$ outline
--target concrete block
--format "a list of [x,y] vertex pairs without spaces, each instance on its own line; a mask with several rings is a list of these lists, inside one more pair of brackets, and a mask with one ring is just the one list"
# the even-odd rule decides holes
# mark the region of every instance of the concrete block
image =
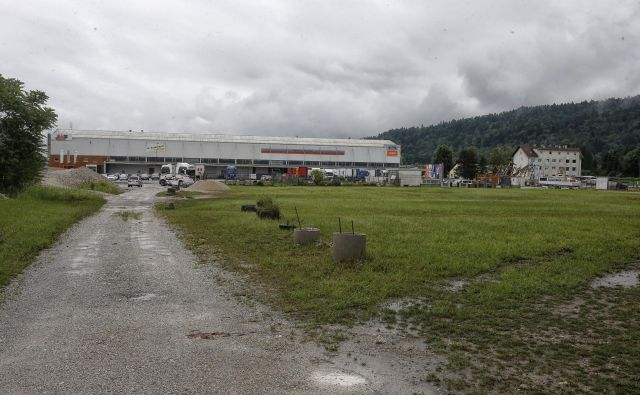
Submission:
[[317,228],[309,227],[303,228],[295,229],[293,233],[293,242],[297,244],[309,244],[314,242],[318,240],[320,236],[320,230]]
[[339,262],[360,260],[365,258],[366,246],[366,234],[362,233],[341,233],[337,232],[333,234],[333,247],[332,254],[334,262]]

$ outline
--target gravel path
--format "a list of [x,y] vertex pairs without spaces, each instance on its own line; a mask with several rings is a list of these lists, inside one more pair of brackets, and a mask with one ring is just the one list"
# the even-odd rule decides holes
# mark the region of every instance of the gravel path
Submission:
[[[276,313],[256,303],[244,303],[231,296],[229,290],[213,281],[221,269],[199,265],[195,257],[183,247],[172,231],[151,212],[155,193],[161,190],[154,184],[148,184],[110,199],[98,214],[81,222],[68,231],[54,247],[44,252],[5,293],[6,300],[0,307],[0,389],[3,394],[62,393],[328,393],[413,392],[415,383],[405,387],[403,373],[380,375],[374,370],[348,368],[351,361],[328,357],[322,349],[291,334],[293,326]],[[124,220],[117,214],[123,211],[141,212],[141,218]],[[401,363],[396,368],[405,371]]]

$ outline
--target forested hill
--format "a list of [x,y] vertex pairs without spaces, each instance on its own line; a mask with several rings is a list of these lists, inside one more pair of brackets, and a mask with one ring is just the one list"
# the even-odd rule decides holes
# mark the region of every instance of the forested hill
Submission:
[[609,150],[614,150],[621,162],[624,154],[640,145],[640,95],[631,98],[575,103],[544,105],[532,107],[522,107],[515,110],[440,123],[436,125],[393,129],[380,134],[375,138],[391,140],[402,146],[402,158],[404,163],[425,163],[430,162],[438,145],[447,143],[456,153],[463,147],[473,145],[485,156],[492,148],[506,145],[515,147],[520,144],[566,145],[580,147],[587,150],[601,161]]

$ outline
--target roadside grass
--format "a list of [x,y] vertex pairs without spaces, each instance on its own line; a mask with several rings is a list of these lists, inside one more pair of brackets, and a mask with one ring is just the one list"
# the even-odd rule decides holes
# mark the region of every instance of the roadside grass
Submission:
[[195,191],[191,191],[179,190],[174,193],[170,193],[167,191],[162,191],[157,193],[156,196],[161,197],[178,197],[191,198],[195,196],[198,196],[205,195],[204,193]]
[[[269,301],[286,312],[317,324],[340,323],[350,325],[377,316],[399,329],[418,328],[433,351],[447,354],[450,362],[439,372],[425,372],[424,381],[437,381],[451,391],[473,392],[530,390],[536,392],[598,391],[609,392],[640,392],[640,316],[640,293],[637,288],[591,290],[590,281],[598,275],[627,267],[640,259],[640,194],[589,191],[445,189],[435,188],[410,189],[358,187],[319,188],[309,187],[235,187],[216,200],[176,201],[175,210],[158,210],[181,229],[188,244],[203,257],[221,255],[230,269],[249,274],[253,280],[271,290]],[[305,247],[291,245],[291,233],[279,230],[275,221],[258,219],[254,214],[240,212],[240,204],[251,204],[263,197],[270,197],[279,205],[285,221],[296,222],[294,204],[305,226],[320,227],[323,241],[330,241],[341,217],[344,231],[354,221],[356,231],[367,233],[367,260],[361,265],[334,265],[327,243]],[[414,301],[398,314],[384,307],[385,302],[401,299]],[[449,288],[452,281],[463,281],[462,289],[455,291]],[[578,309],[567,314],[564,307],[578,303]]]
[[105,180],[100,180],[98,181],[92,181],[84,183],[80,186],[81,189],[85,189],[99,191],[106,193],[117,195],[123,193],[123,190],[112,182]]
[[104,199],[94,193],[79,189],[74,189],[34,186],[20,193],[14,199],[0,200],[0,211],[4,214],[0,215],[0,287],[5,285],[37,256],[39,251],[51,245],[62,232],[75,222],[97,211],[105,203]]

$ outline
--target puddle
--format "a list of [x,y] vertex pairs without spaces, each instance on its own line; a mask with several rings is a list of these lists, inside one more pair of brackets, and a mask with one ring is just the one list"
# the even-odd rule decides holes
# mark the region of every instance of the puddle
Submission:
[[208,340],[214,339],[220,337],[242,336],[246,335],[243,333],[217,332],[203,332],[196,330],[192,330],[189,334],[185,335],[189,338],[198,338]]
[[640,270],[631,270],[615,273],[593,280],[590,286],[594,288],[602,287],[606,287],[610,288],[619,287],[627,288],[631,287],[638,286],[640,283],[638,276],[640,274]]
[[452,280],[448,285],[444,287],[445,290],[453,292],[457,292],[463,289],[467,284],[467,282],[463,280]]
[[397,300],[386,303],[381,306],[384,308],[386,308],[396,313],[398,313],[402,310],[407,308],[416,306],[420,306],[421,304],[420,300],[414,299],[403,299],[401,300]]
[[313,380],[317,383],[321,385],[349,386],[353,386],[366,384],[366,380],[364,377],[357,375],[338,372],[332,372],[328,373],[324,372],[316,372],[313,376]]
[[131,299],[129,300],[140,301],[147,301],[151,299],[156,297],[158,295],[151,293],[147,293],[149,294],[145,294],[138,296],[129,298]]

